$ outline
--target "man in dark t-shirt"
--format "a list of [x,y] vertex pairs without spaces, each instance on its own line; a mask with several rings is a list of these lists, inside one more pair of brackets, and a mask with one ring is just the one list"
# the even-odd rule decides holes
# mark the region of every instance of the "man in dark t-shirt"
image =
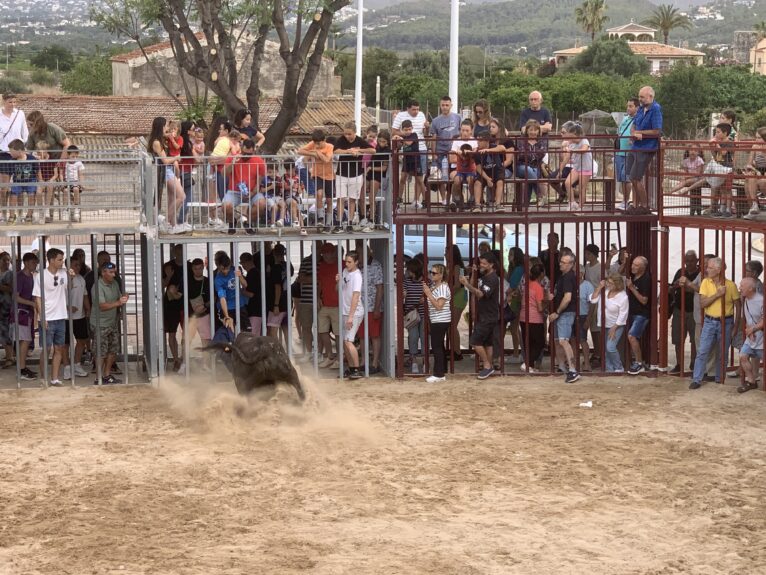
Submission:
[[358,224],[360,220],[357,210],[357,203],[360,199],[364,180],[363,154],[375,154],[375,149],[367,142],[356,134],[356,125],[352,122],[344,125],[343,136],[339,137],[334,145],[334,153],[338,159],[335,183],[335,188],[338,201],[338,219],[342,221],[344,216],[344,209],[347,199],[348,211],[348,216],[351,226]]
[[519,121],[519,129],[523,131],[528,120],[533,119],[539,122],[542,135],[547,135],[552,128],[552,117],[550,111],[541,105],[543,101],[542,94],[538,91],[534,91],[529,94],[528,100],[530,106],[522,110]]
[[540,253],[540,258],[544,268],[545,273],[554,284],[560,279],[562,273],[559,260],[560,254],[558,247],[559,245],[559,235],[555,232],[550,232],[547,237],[548,249],[544,250]]
[[[694,315],[694,299],[695,293],[690,286],[696,279],[700,273],[698,256],[694,250],[688,250],[684,257],[684,266],[678,269],[673,278],[671,285],[673,306],[671,331],[672,335],[672,342],[675,347],[676,355],[676,364],[669,374],[680,374],[683,356],[682,349],[682,343],[689,335],[691,347],[691,370],[696,357],[695,333],[696,323]],[[681,286],[680,277],[686,277],[685,287]],[[683,312],[682,309],[682,292],[686,289],[683,299]]]
[[495,271],[498,264],[497,260],[492,252],[487,252],[479,257],[479,270],[480,275],[476,286],[472,285],[476,279],[476,269],[472,274],[470,280],[464,276],[460,276],[460,281],[470,294],[475,296],[477,300],[477,319],[470,337],[470,341],[483,364],[483,368],[478,375],[478,379],[483,380],[491,376],[494,372],[492,361],[494,333],[495,329],[499,329],[500,310],[498,293],[500,288],[499,279]]
[[573,255],[568,253],[560,257],[560,265],[561,275],[555,284],[553,298],[554,312],[548,316],[550,322],[555,322],[555,339],[559,357],[566,359],[567,366],[563,365],[560,360],[559,367],[567,373],[565,381],[570,384],[578,380],[580,376],[576,369],[573,350],[570,341],[573,335],[573,328],[576,320],[578,299],[577,295],[578,283],[574,268],[575,259]]
[[632,352],[635,358],[628,370],[629,374],[636,375],[644,371],[640,342],[641,338],[650,318],[650,298],[652,287],[651,277],[647,270],[649,261],[643,256],[638,256],[633,259],[631,266],[631,276],[627,280],[626,285],[629,302],[629,314],[628,323],[629,327],[628,338]]

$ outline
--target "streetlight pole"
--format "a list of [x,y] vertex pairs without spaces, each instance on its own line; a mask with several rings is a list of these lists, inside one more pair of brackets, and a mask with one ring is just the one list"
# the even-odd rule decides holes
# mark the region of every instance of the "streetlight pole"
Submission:
[[452,112],[459,112],[458,91],[458,64],[459,42],[459,0],[451,0],[450,38],[449,71],[449,95],[452,101]]
[[357,31],[355,75],[355,87],[354,102],[355,120],[357,135],[361,135],[361,111],[362,89],[363,46],[363,15],[364,5],[363,0],[357,0],[357,7],[358,11],[357,20]]

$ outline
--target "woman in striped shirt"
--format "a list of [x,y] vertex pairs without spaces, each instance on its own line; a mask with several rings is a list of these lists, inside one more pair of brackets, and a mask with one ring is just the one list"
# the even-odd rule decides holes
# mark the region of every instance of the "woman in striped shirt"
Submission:
[[446,267],[441,264],[434,264],[430,272],[432,285],[423,284],[423,293],[428,304],[432,353],[434,357],[434,364],[433,375],[426,379],[426,383],[435,383],[445,381],[446,358],[445,339],[451,324],[451,311],[450,307],[451,293],[448,285],[445,281]]
[[411,373],[420,374],[420,367],[418,361],[419,350],[425,347],[424,334],[424,323],[425,311],[423,291],[423,261],[416,256],[406,263],[403,286],[405,293],[403,314],[407,314],[413,309],[417,309],[420,321],[408,329],[408,346],[411,363]]

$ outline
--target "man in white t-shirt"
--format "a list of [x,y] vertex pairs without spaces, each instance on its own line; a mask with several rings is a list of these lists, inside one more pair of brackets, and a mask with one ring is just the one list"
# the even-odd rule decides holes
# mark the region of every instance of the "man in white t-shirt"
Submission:
[[421,174],[427,174],[427,147],[425,139],[428,135],[430,125],[425,116],[420,110],[419,102],[413,99],[408,102],[407,109],[398,113],[394,118],[392,125],[392,136],[402,136],[401,125],[404,120],[410,120],[412,123],[413,131],[418,137],[420,154],[420,160]]
[[343,322],[343,347],[349,367],[349,377],[354,380],[364,376],[359,369],[359,357],[354,342],[360,325],[364,317],[364,304],[362,298],[363,278],[359,266],[359,256],[357,251],[353,250],[347,253],[345,260],[346,266],[341,275],[336,274],[336,280],[341,286],[341,303]]
[[10,182],[14,166],[9,151],[9,143],[16,139],[26,142],[30,136],[24,112],[16,108],[16,94],[6,93],[2,95],[3,103],[0,112],[0,211],[0,223],[5,222],[5,208],[7,204],[8,189],[6,185]]
[[[65,334],[68,315],[67,302],[67,273],[63,270],[64,256],[63,252],[56,248],[50,248],[45,255],[49,266],[36,275],[34,281],[33,294],[37,316],[43,325],[45,341],[49,347],[53,346],[53,353],[50,380],[51,385],[57,387],[62,385],[59,375],[60,368],[65,351]],[[44,290],[44,315],[42,314],[43,308],[43,300],[40,283],[41,276]],[[74,274],[70,270],[70,276]]]

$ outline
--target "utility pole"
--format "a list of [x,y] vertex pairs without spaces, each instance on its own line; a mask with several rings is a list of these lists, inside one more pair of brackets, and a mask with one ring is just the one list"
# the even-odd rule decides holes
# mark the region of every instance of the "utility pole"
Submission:
[[451,0],[450,37],[449,68],[449,93],[453,107],[452,111],[455,112],[459,109],[458,102],[458,68],[459,46],[459,0]]

